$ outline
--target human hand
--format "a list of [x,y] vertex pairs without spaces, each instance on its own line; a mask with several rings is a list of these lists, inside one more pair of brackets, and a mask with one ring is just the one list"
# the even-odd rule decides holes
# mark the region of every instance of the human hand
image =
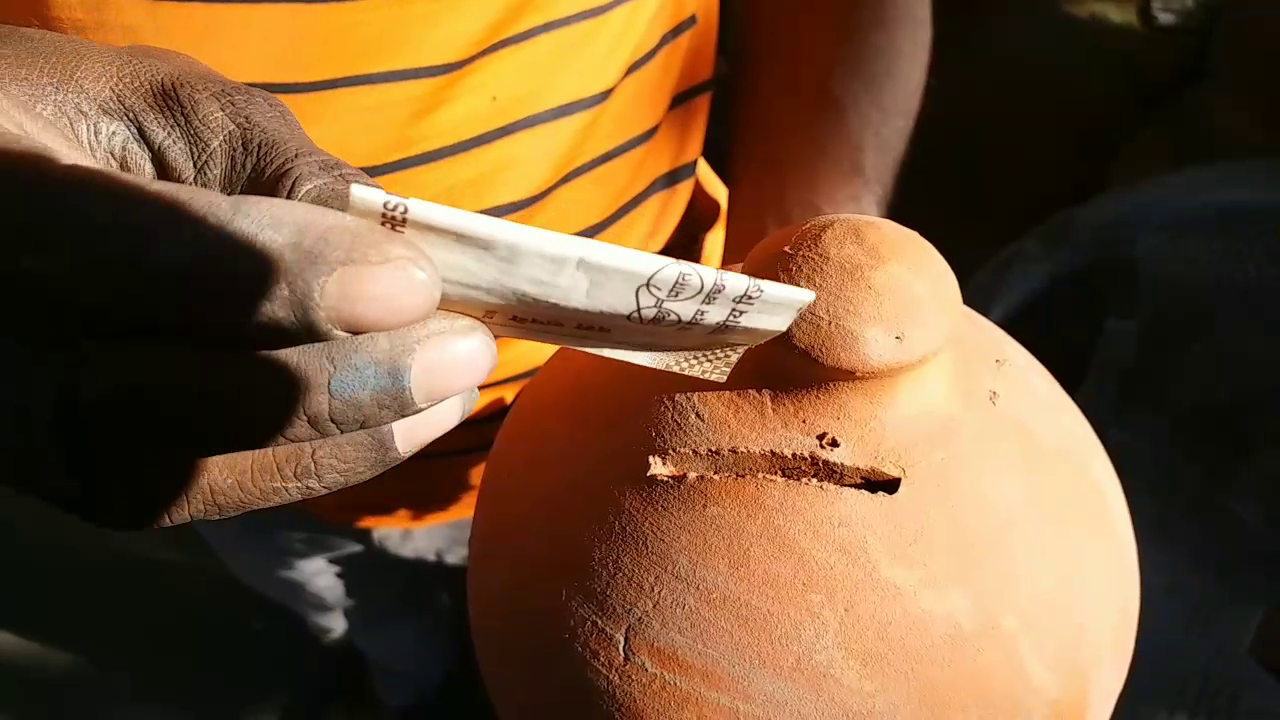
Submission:
[[[0,25],[0,128],[18,123],[23,134],[34,135],[61,160],[204,188],[228,195],[248,194],[281,197],[344,210],[347,188],[352,181],[374,185],[367,175],[317,148],[288,109],[270,94],[230,80],[185,55],[151,47],[113,47],[44,31]],[[15,119],[14,104],[22,108]]]
[[[8,310],[8,327],[0,343],[0,444],[8,462],[4,482],[99,524],[125,528],[211,519],[315,496],[364,481],[395,465],[461,421],[497,358],[491,334],[477,321],[436,311],[440,283],[428,258],[408,240],[332,210],[273,198],[227,195],[254,192],[337,206],[358,172],[317,150],[273,100],[230,83],[186,59],[141,50],[141,56],[57,36],[5,28],[0,30],[0,202],[6,247],[0,263],[0,300]],[[148,119],[140,115],[157,76],[175,94]],[[74,67],[62,86],[30,69],[44,62],[52,76]],[[231,116],[256,103],[267,109],[237,118]]]

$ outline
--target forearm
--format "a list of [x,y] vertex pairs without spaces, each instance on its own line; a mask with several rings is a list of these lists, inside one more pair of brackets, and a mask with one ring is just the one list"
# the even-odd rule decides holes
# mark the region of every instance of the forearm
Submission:
[[730,56],[732,118],[730,155],[726,172],[731,196],[726,264],[741,261],[754,243],[771,232],[814,215],[837,212],[883,215],[919,108],[929,61],[931,32],[930,0],[741,0],[726,4],[728,15],[726,42]]

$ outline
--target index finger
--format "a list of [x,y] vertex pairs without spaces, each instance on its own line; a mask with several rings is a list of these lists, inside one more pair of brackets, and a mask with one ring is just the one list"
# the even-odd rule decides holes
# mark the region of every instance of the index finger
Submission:
[[426,319],[438,306],[441,282],[428,256],[409,239],[333,210],[293,201],[256,197],[229,197],[198,188],[136,178],[115,172],[60,163],[46,156],[13,150],[0,152],[0,212],[6,219],[9,243],[0,266],[0,301],[15,311],[9,319],[13,331],[120,339],[135,337],[185,337],[196,343],[241,344],[261,349],[329,339],[345,334],[394,329]]

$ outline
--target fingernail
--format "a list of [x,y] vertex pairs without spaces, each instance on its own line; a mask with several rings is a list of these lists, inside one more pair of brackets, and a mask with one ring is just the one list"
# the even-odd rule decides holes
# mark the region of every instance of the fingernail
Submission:
[[473,389],[448,398],[417,414],[397,421],[391,424],[393,438],[398,451],[405,456],[412,455],[460,424],[470,413],[478,397],[478,391]]
[[420,344],[413,357],[410,380],[413,397],[420,406],[425,407],[483,384],[497,364],[497,348],[491,335],[481,330],[473,329],[460,329],[427,338]]
[[321,293],[321,303],[326,320],[341,330],[352,333],[375,332],[400,328],[423,320],[434,311],[439,301],[439,287],[432,274],[422,267],[408,260],[396,260],[384,264],[365,266],[349,266],[338,269],[326,282]]

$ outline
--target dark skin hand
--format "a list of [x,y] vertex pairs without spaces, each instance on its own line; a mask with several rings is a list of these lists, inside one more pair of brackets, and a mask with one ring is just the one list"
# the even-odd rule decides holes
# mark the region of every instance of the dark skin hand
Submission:
[[372,181],[313,145],[284,106],[264,93],[231,82],[185,56],[149,48],[111,48],[40,31],[0,27],[0,196],[5,224],[0,296],[10,311],[5,335],[0,436],[7,462],[4,482],[98,524],[136,528],[218,518],[323,494],[367,480],[405,459],[462,420],[497,358],[492,336],[478,321],[436,311],[441,285],[429,258],[406,238],[341,214],[348,183]]
[[740,263],[756,242],[777,230],[818,215],[836,212],[884,216],[920,106],[929,63],[932,34],[931,0],[740,0],[724,4],[732,118],[730,154],[726,177],[731,196],[725,263]]

